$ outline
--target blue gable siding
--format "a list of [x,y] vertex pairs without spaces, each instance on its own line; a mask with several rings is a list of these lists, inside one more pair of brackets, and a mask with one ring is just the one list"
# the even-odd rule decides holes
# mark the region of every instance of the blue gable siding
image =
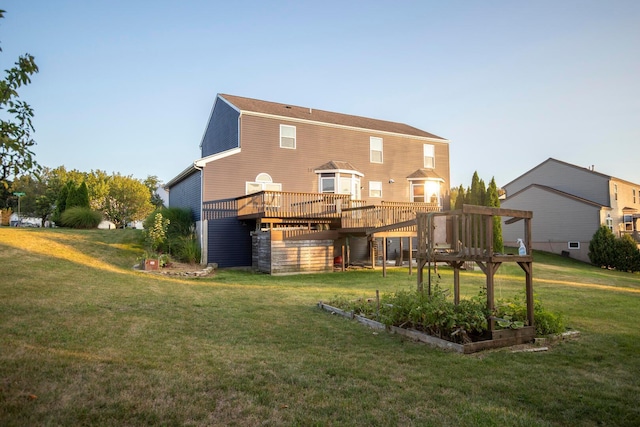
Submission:
[[217,98],[205,134],[202,141],[201,156],[205,157],[238,147],[239,143],[238,132],[238,119],[240,113],[227,104],[227,103],[219,98]]
[[250,232],[254,229],[255,225],[250,223],[239,221],[236,217],[231,218],[217,219],[208,221],[208,263],[217,263],[220,268],[247,266],[252,266],[252,242]]
[[183,180],[171,187],[169,193],[169,206],[172,207],[189,208],[192,213],[193,221],[199,221],[201,214],[201,171],[197,171]]

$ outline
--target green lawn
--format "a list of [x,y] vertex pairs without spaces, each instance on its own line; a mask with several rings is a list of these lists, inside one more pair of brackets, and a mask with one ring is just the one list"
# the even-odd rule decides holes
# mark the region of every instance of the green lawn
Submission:
[[[640,425],[640,328],[640,276],[607,271],[548,254],[535,253],[534,291],[545,307],[566,314],[568,326],[581,332],[581,338],[556,344],[548,352],[514,353],[506,349],[465,356],[440,350],[385,333],[377,333],[361,325],[319,310],[315,303],[339,296],[360,297],[416,287],[415,275],[409,277],[407,269],[390,269],[384,279],[381,270],[279,277],[227,270],[205,279],[175,279],[131,271],[137,255],[141,253],[136,230],[84,231],[0,228],[0,426],[64,425],[350,425],[518,426],[575,425]],[[518,266],[502,265],[496,278],[496,297],[523,292],[524,276]],[[474,295],[484,281],[481,271],[462,273],[463,294]],[[440,286],[451,286],[452,271],[440,268]]]

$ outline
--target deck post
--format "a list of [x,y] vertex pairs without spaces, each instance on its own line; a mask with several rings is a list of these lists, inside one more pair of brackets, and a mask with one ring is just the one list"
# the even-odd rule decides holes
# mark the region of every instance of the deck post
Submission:
[[413,260],[412,251],[412,237],[409,237],[409,275],[412,275],[412,258]]
[[383,268],[382,266],[383,272],[383,277],[387,276],[386,268],[387,254],[387,239],[383,237],[382,240],[382,248],[383,254],[382,258]]

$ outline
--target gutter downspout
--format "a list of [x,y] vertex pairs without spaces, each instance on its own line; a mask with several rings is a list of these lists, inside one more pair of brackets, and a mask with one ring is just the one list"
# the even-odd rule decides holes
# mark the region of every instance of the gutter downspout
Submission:
[[199,207],[200,211],[200,218],[201,224],[199,232],[199,238],[201,245],[201,265],[205,260],[204,264],[208,264],[207,259],[203,260],[203,256],[208,259],[208,247],[206,250],[202,250],[204,246],[204,236],[203,231],[205,222],[203,212],[204,185],[204,173],[202,167],[198,166],[197,161],[194,161],[193,165],[196,170],[200,171],[201,187],[201,192],[200,197],[201,199]]

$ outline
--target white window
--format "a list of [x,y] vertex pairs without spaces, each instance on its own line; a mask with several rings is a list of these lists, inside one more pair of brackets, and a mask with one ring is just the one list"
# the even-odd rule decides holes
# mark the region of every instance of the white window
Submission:
[[370,137],[370,163],[383,163],[383,139],[378,137]]
[[296,149],[296,127],[288,125],[280,125],[280,148]]
[[411,187],[412,189],[412,202],[421,202],[419,203],[425,202],[425,191],[424,187],[425,187],[423,182],[418,182],[420,183],[413,183]]
[[246,182],[245,189],[247,195],[255,193],[262,191],[282,191],[282,183],[273,183],[270,175],[266,173],[259,173],[254,182]]
[[609,214],[608,213],[606,220],[605,219],[606,225],[606,226],[609,230],[613,232],[613,220]]
[[427,168],[431,168],[431,169],[435,168],[435,149],[433,145],[429,144],[424,144],[423,147],[424,163],[424,167]]
[[320,177],[321,185],[321,192],[324,193],[335,193],[335,175],[333,174],[322,174],[321,179]]
[[428,180],[416,180],[411,183],[411,201],[419,203],[431,203],[440,206],[440,184],[438,181]]
[[382,182],[376,181],[369,181],[369,197],[373,197],[380,198],[382,197]]
[[572,241],[568,242],[568,249],[580,249],[580,242],[578,241]]

